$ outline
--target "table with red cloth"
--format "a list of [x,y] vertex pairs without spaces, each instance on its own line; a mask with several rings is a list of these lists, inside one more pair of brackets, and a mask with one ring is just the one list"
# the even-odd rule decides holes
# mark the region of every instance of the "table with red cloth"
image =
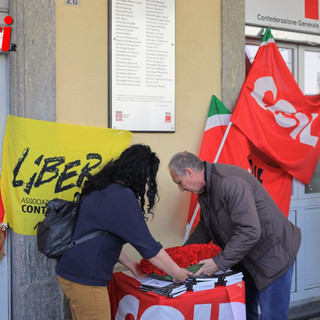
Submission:
[[136,279],[121,272],[113,273],[113,277],[109,284],[109,292],[111,308],[111,319],[114,320],[202,320],[246,320],[245,309],[245,286],[243,281],[229,286],[222,286],[218,285],[213,289],[197,292],[188,291],[180,296],[173,298],[159,295],[149,292],[142,292],[139,288],[139,283]]

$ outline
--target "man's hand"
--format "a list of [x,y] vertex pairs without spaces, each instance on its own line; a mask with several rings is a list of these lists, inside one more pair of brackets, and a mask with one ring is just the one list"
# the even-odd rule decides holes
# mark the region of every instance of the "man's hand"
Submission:
[[209,259],[205,259],[198,262],[198,264],[202,264],[202,265],[198,271],[192,275],[196,277],[201,275],[201,274],[209,276],[211,275],[219,270],[219,268],[211,258]]
[[180,268],[180,270],[179,274],[174,275],[172,278],[173,278],[173,282],[181,283],[181,282],[185,281],[188,277],[189,276],[193,276],[193,273],[183,268]]

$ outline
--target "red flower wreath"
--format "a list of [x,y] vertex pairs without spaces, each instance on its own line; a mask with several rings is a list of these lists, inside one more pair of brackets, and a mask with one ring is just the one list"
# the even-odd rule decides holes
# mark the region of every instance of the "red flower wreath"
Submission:
[[[194,272],[200,267],[197,263],[201,260],[211,258],[217,255],[217,254],[223,250],[218,246],[212,243],[207,244],[196,244],[181,246],[173,247],[165,249],[165,250],[174,261],[182,268],[186,268]],[[160,279],[170,279],[171,277],[166,274],[166,273],[155,266],[147,259],[142,259],[139,265],[140,271],[153,277]]]

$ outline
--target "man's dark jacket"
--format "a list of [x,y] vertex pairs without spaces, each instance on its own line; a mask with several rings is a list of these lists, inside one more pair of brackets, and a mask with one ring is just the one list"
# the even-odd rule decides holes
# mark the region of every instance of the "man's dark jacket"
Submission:
[[201,220],[185,244],[200,243],[207,243],[211,240],[222,247],[223,251],[213,258],[214,261],[221,270],[227,270],[240,262],[253,278],[258,289],[262,290],[286,272],[293,262],[299,249],[301,241],[301,232],[299,228],[291,223],[280,210],[260,182],[250,173],[239,167],[223,164],[212,164],[205,161],[205,169],[206,191],[199,195],[198,200],[201,207]]

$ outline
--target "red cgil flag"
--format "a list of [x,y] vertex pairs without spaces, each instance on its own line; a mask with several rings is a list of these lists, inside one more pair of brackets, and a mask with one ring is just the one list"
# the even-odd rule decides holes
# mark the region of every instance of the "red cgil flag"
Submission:
[[271,31],[267,28],[249,73],[242,88],[234,111],[231,120],[262,153],[288,173],[304,183],[309,184],[319,158],[320,146],[319,138],[320,134],[320,103],[315,98],[312,102],[310,98],[304,96],[282,57],[274,41]]

